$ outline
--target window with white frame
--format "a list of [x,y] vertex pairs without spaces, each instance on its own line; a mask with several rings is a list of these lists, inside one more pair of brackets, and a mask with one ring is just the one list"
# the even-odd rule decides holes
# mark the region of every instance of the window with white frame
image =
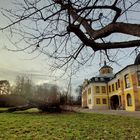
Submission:
[[132,99],[130,94],[127,94],[127,106],[132,106]]
[[107,101],[104,97],[102,100],[103,104],[107,104]]
[[112,84],[112,91],[114,91],[114,84]]
[[96,86],[96,93],[100,93],[100,87],[98,86]]
[[96,104],[100,104],[100,98],[96,98]]
[[138,85],[139,87],[140,85],[140,71],[137,72]]
[[125,88],[129,88],[130,86],[129,75],[127,73],[124,77],[125,81]]
[[102,86],[102,93],[106,93],[106,87],[104,86]]
[[91,99],[92,98],[88,99],[88,104],[91,104]]

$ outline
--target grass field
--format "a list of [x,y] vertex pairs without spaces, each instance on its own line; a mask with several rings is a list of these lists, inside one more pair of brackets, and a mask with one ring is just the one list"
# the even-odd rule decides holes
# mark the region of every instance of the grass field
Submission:
[[22,112],[10,113],[1,113],[0,116],[0,139],[3,140],[37,140],[136,140],[134,139],[140,140],[140,119],[133,118],[108,115],[90,114],[82,113],[78,113],[56,114],[51,114],[39,113],[35,110],[31,110],[31,111]]

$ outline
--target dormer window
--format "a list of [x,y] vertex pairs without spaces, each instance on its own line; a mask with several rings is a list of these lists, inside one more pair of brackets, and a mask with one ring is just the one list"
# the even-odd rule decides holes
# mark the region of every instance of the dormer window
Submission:
[[95,81],[98,81],[98,77],[97,78],[96,76]]
[[102,81],[104,81],[104,78],[102,77],[99,79]]

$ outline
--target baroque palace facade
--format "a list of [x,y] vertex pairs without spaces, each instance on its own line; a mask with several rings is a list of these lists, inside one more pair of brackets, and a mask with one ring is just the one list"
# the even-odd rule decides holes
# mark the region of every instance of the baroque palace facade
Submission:
[[113,68],[107,65],[106,66],[106,62],[104,62],[104,66],[99,70],[99,76],[93,77],[89,80],[86,79],[83,83],[82,92],[82,107],[92,109],[116,109],[123,109],[129,111],[133,111],[140,110],[140,53],[136,58],[134,64],[129,65],[124,68],[115,74],[113,74]]

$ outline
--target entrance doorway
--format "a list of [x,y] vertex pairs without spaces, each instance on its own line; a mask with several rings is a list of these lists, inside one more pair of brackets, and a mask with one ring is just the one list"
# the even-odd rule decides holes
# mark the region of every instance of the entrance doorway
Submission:
[[111,109],[112,109],[116,110],[119,106],[119,97],[117,95],[113,95],[110,99],[110,103]]

